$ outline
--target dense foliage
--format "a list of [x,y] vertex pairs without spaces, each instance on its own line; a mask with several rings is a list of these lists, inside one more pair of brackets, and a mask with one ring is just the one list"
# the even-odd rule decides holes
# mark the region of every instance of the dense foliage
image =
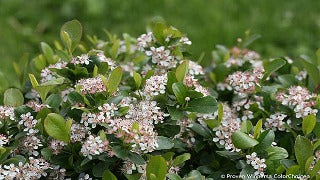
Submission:
[[258,53],[245,48],[257,37],[248,35],[243,39],[238,39],[238,45],[230,49],[219,45],[212,53],[214,61],[211,66],[204,68],[190,58],[189,46],[193,44],[185,35],[175,28],[160,21],[153,21],[150,31],[135,38],[125,33],[121,39],[106,31],[109,40],[103,40],[95,36],[82,37],[82,25],[75,20],[63,24],[60,34],[61,42],[54,41],[54,49],[42,41],[41,46],[42,53],[31,61],[34,74],[28,74],[23,67],[15,66],[24,87],[23,92],[13,87],[4,92],[4,105],[0,107],[1,131],[0,140],[0,179],[67,179],[145,179],[158,180],[241,178],[246,179],[269,178],[319,178],[320,162],[319,140],[320,124],[317,119],[320,100],[317,96],[320,80],[320,73],[317,67],[320,62],[320,52],[317,60],[306,57],[300,61],[294,61],[287,57],[263,60]]

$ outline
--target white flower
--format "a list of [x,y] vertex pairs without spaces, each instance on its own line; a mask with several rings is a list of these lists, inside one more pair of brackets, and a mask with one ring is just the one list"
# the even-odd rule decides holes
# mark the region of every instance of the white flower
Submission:
[[268,128],[273,129],[271,130],[277,131],[275,130],[283,131],[285,130],[285,126],[284,126],[285,124],[284,119],[288,116],[282,113],[278,112],[276,113],[269,116],[271,117],[267,118],[266,117],[265,127]]
[[67,62],[59,60],[56,64],[52,64],[47,67],[46,68],[41,70],[41,75],[40,73],[41,78],[41,82],[43,83],[51,80],[55,78],[60,77],[57,73],[54,72],[50,69],[62,69],[66,67],[67,66]]
[[4,119],[9,118],[12,120],[14,120],[14,109],[13,107],[5,106],[0,106],[0,119]]
[[247,164],[251,165],[254,169],[256,169],[255,175],[264,175],[264,172],[266,168],[267,167],[265,163],[265,159],[259,158],[255,152],[254,152],[250,155],[246,155],[247,160]]
[[146,81],[145,87],[144,92],[145,90],[145,95],[149,98],[153,96],[156,96],[161,94],[165,94],[167,82],[167,76],[166,74],[164,75],[156,76],[152,76],[148,79]]
[[162,46],[157,48],[153,47],[150,48],[150,51],[146,51],[145,54],[152,57],[152,62],[160,67],[166,68],[167,69],[176,67],[177,63],[177,62],[174,57],[170,55],[170,50],[164,48],[166,47]]
[[137,39],[137,46],[138,50],[142,51],[146,50],[144,48],[148,47],[149,43],[152,42],[153,38],[152,40],[152,34],[153,36],[152,32],[150,32],[146,34],[143,34],[139,37]]
[[182,44],[191,45],[192,43],[189,39],[188,37],[180,37],[182,38],[178,41],[181,42]]
[[242,93],[248,94],[253,93],[255,92],[256,86],[259,86],[259,81],[262,79],[264,70],[263,68],[255,68],[252,73],[248,71],[242,72],[238,71],[228,76],[227,80],[226,81],[234,88],[235,92],[239,94]]
[[80,89],[83,94],[93,94],[106,91],[106,88],[101,78],[102,77],[96,76],[98,77],[92,78],[82,79],[78,81],[77,85],[75,86],[79,86],[81,87]]
[[97,55],[98,59],[102,62],[106,62],[111,70],[114,70],[117,66],[115,61],[110,58],[107,58],[104,54],[103,52],[101,52],[97,53]]
[[307,75],[307,72],[305,71],[301,71],[294,77],[299,81],[303,81],[301,80],[306,79]]
[[[236,146],[233,145],[231,137],[234,132],[240,129],[240,124],[241,122],[239,118],[237,118],[237,114],[226,104],[223,104],[224,110],[223,116],[221,124],[217,129],[215,133],[216,137],[212,138],[214,142],[218,142],[219,144],[224,146],[226,150],[235,151],[239,151],[241,150],[234,147]],[[215,114],[215,117],[217,116],[217,111]],[[215,118],[211,118],[214,119],[216,119]]]
[[81,150],[81,152],[82,154],[90,159],[92,159],[92,156],[97,155],[99,155],[105,152],[109,151],[109,141],[107,140],[102,140],[99,136],[95,137],[92,135],[91,134],[83,144]]
[[24,114],[23,114],[20,116],[21,120],[20,119],[19,124],[24,126],[24,131],[27,132],[27,135],[31,135],[35,134],[40,130],[35,129],[36,126],[38,122],[31,114],[29,111],[28,113]]
[[289,88],[287,93],[281,91],[276,94],[276,100],[282,103],[282,105],[288,106],[292,109],[293,109],[296,114],[297,119],[298,118],[303,118],[309,115],[310,114],[315,114],[319,111],[316,109],[312,109],[315,104],[315,102],[316,94],[311,94],[306,88],[299,86],[293,86]]
[[0,134],[0,147],[1,147],[9,142],[9,140],[4,134]]
[[78,65],[76,64],[80,64],[84,65],[83,64],[87,65],[92,61],[89,59],[89,55],[87,54],[83,54],[81,55],[71,59],[70,63],[74,64]]

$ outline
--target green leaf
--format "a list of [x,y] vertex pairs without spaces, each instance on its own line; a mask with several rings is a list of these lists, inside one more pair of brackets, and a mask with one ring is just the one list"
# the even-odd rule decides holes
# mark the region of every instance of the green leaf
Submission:
[[263,81],[267,79],[267,77],[269,77],[272,73],[276,71],[286,64],[286,61],[282,59],[276,59],[272,61],[267,63],[264,67],[265,71],[264,75],[261,81]]
[[[291,166],[288,170],[287,168],[286,175],[288,175],[290,177],[290,176],[295,175],[299,175],[300,174],[300,170],[298,165],[295,165]],[[288,178],[291,180],[291,179],[295,179],[296,178]]]
[[311,178],[317,175],[320,170],[320,161],[317,161],[316,163],[310,172]]
[[286,75],[282,75],[278,77],[278,79],[283,86],[287,88],[293,85],[297,82],[297,80],[293,74],[284,74]]
[[207,127],[203,127],[203,126],[197,123],[192,123],[191,127],[190,125],[190,129],[191,129],[198,134],[204,137],[209,138],[210,136],[210,131]]
[[112,148],[113,152],[114,151],[116,157],[120,158],[121,159],[125,159],[128,155],[129,152],[125,149],[120,146],[115,146],[113,147]]
[[302,130],[305,135],[307,135],[312,132],[316,124],[316,118],[315,116],[311,114],[312,115],[309,115],[303,119],[302,126]]
[[170,180],[182,180],[182,179],[178,174],[174,173],[169,173],[165,176]]
[[135,72],[133,72],[133,76],[137,90],[139,88],[142,82],[142,78],[141,75]]
[[172,120],[181,120],[184,116],[183,111],[178,109],[175,107],[168,106],[167,108],[169,113]]
[[102,179],[105,180],[117,180],[116,176],[108,169],[106,169],[103,173]]
[[247,120],[245,121],[243,121],[241,125],[241,131],[245,133],[248,133],[252,130],[253,126],[251,122],[252,121]]
[[320,83],[320,78],[319,71],[316,65],[313,64],[309,62],[304,59],[303,59],[299,62],[302,62],[303,65],[311,79],[313,84],[316,86]]
[[320,139],[318,139],[317,142],[314,143],[313,148],[315,151],[320,145]]
[[246,180],[255,180],[258,178],[252,177],[251,178],[249,177],[255,173],[255,169],[251,166],[247,164],[246,164],[244,168],[241,170],[240,175],[240,176],[244,177],[241,179]]
[[186,111],[193,112],[204,113],[208,113],[206,114],[212,113],[216,110],[217,102],[213,97],[209,96],[204,96],[206,97],[196,98],[198,99],[193,99],[190,101],[189,101],[188,105],[185,109]]
[[242,44],[242,47],[247,47],[255,41],[260,38],[261,38],[261,35],[257,34],[253,34],[251,35],[247,38],[246,38]]
[[300,136],[297,136],[294,147],[295,153],[295,155],[301,170],[304,170],[305,165],[308,158],[313,155],[313,147],[310,141],[305,137],[298,135]]
[[170,72],[167,73],[167,80],[168,78],[167,82],[167,86],[166,88],[170,94],[173,94],[172,85],[177,82],[176,75],[175,77],[175,72],[170,71]]
[[154,20],[151,25],[152,31],[157,41],[161,44],[163,44],[165,42],[164,31],[166,27],[165,23],[161,20],[157,19],[158,20]]
[[158,140],[157,143],[158,141],[158,146],[156,150],[171,149],[174,145],[173,141],[170,139],[166,137],[162,136],[158,136]]
[[122,71],[121,67],[118,67],[116,68],[112,71],[107,83],[107,87],[110,94],[113,94],[117,89],[121,81],[122,77]]
[[23,105],[24,101],[24,99],[23,95],[19,89],[13,88],[9,88],[11,89],[7,89],[4,94],[4,105],[9,106],[13,106],[15,107]]
[[218,122],[221,123],[223,118],[224,112],[223,103],[219,103],[218,106]]
[[74,104],[79,103],[84,104],[84,100],[83,96],[78,93],[79,92],[74,91],[72,92],[70,92],[67,96],[67,97],[70,102],[70,103]]
[[269,147],[270,147],[275,138],[275,135],[273,131],[272,130],[268,130],[261,133],[261,134],[257,140],[258,140],[259,144],[255,147],[254,146],[254,151],[258,153],[260,153],[264,151]]
[[48,161],[50,161],[51,157],[53,154],[51,149],[49,148],[43,148],[42,150],[41,148],[41,153],[42,157],[43,157]]
[[134,163],[138,165],[142,165],[146,163],[146,161],[142,158],[144,157],[140,157],[142,156],[136,153],[130,152],[129,151],[129,155],[128,158]]
[[177,100],[180,104],[184,104],[186,102],[185,98],[187,97],[187,90],[188,90],[186,86],[181,82],[177,82],[179,83],[173,83],[172,88],[173,91],[177,99]]
[[239,152],[222,151],[217,151],[215,152],[221,156],[225,157],[232,160],[240,159],[242,157]]
[[255,146],[260,143],[256,140],[252,138],[246,134],[238,130],[239,131],[234,132],[232,135],[232,141],[236,148],[243,149],[247,149]]
[[47,103],[50,107],[58,109],[56,108],[59,108],[60,104],[62,101],[62,99],[60,95],[56,94],[51,94],[46,100],[46,105]]
[[196,170],[193,170],[189,173],[188,174],[184,179],[187,180],[205,180],[205,179],[201,174],[200,172]]
[[183,82],[188,71],[188,66],[189,62],[187,60],[185,61],[184,61],[177,67],[176,72],[176,78],[178,81],[179,82]]
[[255,139],[258,138],[259,134],[260,135],[262,127],[262,119],[260,119],[257,123],[254,129],[254,137]]
[[[68,47],[68,48],[70,52],[74,51],[74,50],[80,42],[82,35],[82,28],[81,23],[77,20],[73,20],[67,22],[62,26],[60,35],[62,40],[66,47]],[[66,39],[66,35],[70,36]],[[71,46],[69,40],[66,40],[69,39],[70,39],[71,43]]]
[[40,95],[42,102],[45,102],[47,95],[54,87],[63,83],[64,82],[64,78],[59,78],[48,81],[40,85],[39,84],[36,79],[34,75],[33,74],[29,74],[29,76],[31,83],[33,87]]
[[69,53],[70,52],[71,54],[72,49],[71,51],[72,47],[72,41],[70,35],[65,31],[61,31],[60,33],[60,37],[63,43],[67,49]]
[[113,44],[110,51],[110,56],[111,54],[112,59],[116,59],[118,55],[120,45],[120,41],[121,40],[117,39],[113,41]]
[[159,156],[154,156],[150,158],[148,165],[147,163],[146,172],[147,180],[152,180],[154,176],[157,180],[161,180],[165,179],[165,177],[167,173],[168,168],[165,159],[163,157],[158,155]]
[[50,136],[54,138],[65,142],[69,142],[70,138],[70,132],[72,121],[73,120],[70,120],[66,121],[61,115],[54,113],[49,113],[44,121],[44,127],[46,131]]
[[173,162],[173,166],[176,166],[181,164],[190,159],[191,157],[190,153],[185,153],[181,155],[180,155],[175,158]]
[[286,149],[279,147],[272,146],[266,149],[266,150],[268,154],[268,158],[266,159],[271,160],[279,160],[284,159],[288,157],[288,151],[287,153]]
[[34,65],[35,66],[37,70],[41,71],[43,69],[47,66],[46,60],[42,54],[38,56],[32,60]]
[[57,62],[54,59],[54,53],[52,49],[47,43],[43,42],[40,43],[42,52],[47,60],[47,61],[49,64],[53,64]]

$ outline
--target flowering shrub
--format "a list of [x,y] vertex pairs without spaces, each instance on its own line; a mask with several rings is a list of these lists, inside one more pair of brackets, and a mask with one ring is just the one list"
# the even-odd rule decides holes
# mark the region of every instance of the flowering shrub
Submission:
[[151,31],[136,38],[124,34],[122,40],[106,31],[109,40],[105,41],[93,36],[87,36],[87,41],[81,41],[82,27],[78,21],[73,20],[62,26],[60,35],[62,44],[55,40],[55,51],[47,43],[41,43],[42,54],[33,59],[34,74],[30,74],[23,93],[13,88],[7,90],[4,95],[4,105],[0,107],[1,130],[0,141],[0,179],[101,179],[172,179],[215,179],[236,177],[246,179],[281,177],[297,175],[301,178],[320,178],[320,153],[319,148],[320,124],[317,120],[319,101],[317,95],[309,90],[318,91],[319,72],[311,59],[303,59],[300,64],[286,58],[262,60],[259,54],[244,47],[253,39],[249,37],[232,50],[219,45],[213,52],[214,63],[205,69],[197,63],[191,60],[187,48],[193,43],[178,30],[161,22],[154,22],[151,27]]

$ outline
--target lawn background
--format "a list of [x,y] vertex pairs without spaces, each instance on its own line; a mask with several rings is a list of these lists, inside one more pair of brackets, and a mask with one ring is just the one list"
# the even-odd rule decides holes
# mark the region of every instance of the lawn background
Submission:
[[206,53],[204,65],[209,64],[211,60],[211,51],[216,44],[224,44],[229,47],[236,44],[236,39],[243,36],[245,31],[249,30],[255,34],[263,36],[250,47],[266,57],[290,56],[294,59],[301,54],[313,55],[316,50],[320,45],[320,4],[319,0],[223,0],[106,0],[0,0],[0,71],[4,77],[9,78],[9,84],[0,84],[0,89],[7,88],[3,86],[17,86],[18,82],[12,68],[12,62],[19,62],[20,57],[31,58],[39,51],[39,42],[45,41],[52,45],[52,41],[59,38],[59,30],[63,23],[72,19],[78,19],[83,24],[85,33],[90,34],[96,34],[105,39],[102,29],[106,29],[113,33],[120,35],[125,32],[135,36],[145,32],[147,24],[156,16],[162,17],[170,24],[186,33],[193,43],[191,50],[195,60],[202,52]]

